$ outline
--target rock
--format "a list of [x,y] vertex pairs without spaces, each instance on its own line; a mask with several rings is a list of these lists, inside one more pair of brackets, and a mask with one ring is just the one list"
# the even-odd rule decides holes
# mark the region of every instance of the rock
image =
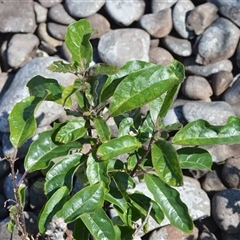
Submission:
[[142,16],[139,22],[140,26],[145,30],[152,36],[156,38],[161,38],[166,36],[171,32],[172,28],[172,10],[169,8],[167,8],[157,13],[150,14],[146,14]]
[[[202,190],[198,181],[192,178],[184,176],[184,182],[183,186],[174,188],[180,193],[180,196],[181,200],[188,206],[190,216],[195,220],[197,219],[206,217],[210,215],[210,201],[206,193]],[[168,219],[166,218],[162,221],[160,225],[156,223],[152,217],[150,216],[148,220],[149,232],[157,228],[168,225],[169,223]],[[127,191],[132,192],[138,191],[142,192],[147,196],[153,199],[152,195],[147,188],[145,183],[142,182],[135,185],[137,186],[133,189]],[[137,236],[139,237],[143,235],[144,235],[143,231],[141,230],[140,229]]]
[[29,203],[31,208],[34,209],[38,209],[40,210],[46,202],[47,200],[47,198],[44,193],[44,185],[45,179],[43,178],[39,178],[30,186],[29,191]]
[[198,119],[203,119],[209,122],[210,124],[215,125],[222,125],[226,124],[229,117],[233,115],[234,115],[234,113],[231,107],[228,103],[221,101],[217,101],[219,102],[189,102],[183,105],[183,112],[185,119],[189,122],[191,122]]
[[205,149],[211,154],[212,158],[212,161],[215,163],[220,164],[227,160],[227,159],[232,158],[240,158],[240,152],[239,145],[237,144],[230,145],[222,144],[223,145],[207,146],[201,147]]
[[195,32],[196,35],[198,35],[202,34],[207,27],[208,27],[219,17],[217,13],[218,11],[218,9],[214,4],[210,3],[207,2],[207,3],[202,4],[194,8],[187,17],[187,24],[186,24],[188,29]]
[[238,77],[236,81],[232,84],[232,86],[227,89],[224,93],[222,97],[223,100],[232,105],[240,103],[240,77]]
[[7,63],[7,48],[8,42],[7,40],[3,42],[1,46],[1,62],[3,62],[3,64],[2,69],[7,72],[10,68],[10,67]]
[[167,48],[172,52],[180,56],[190,56],[192,53],[192,49],[190,41],[189,41],[185,39],[181,39],[168,35],[162,39],[162,41]]
[[150,42],[150,47],[158,47],[159,46],[160,40],[158,39],[151,39]]
[[26,34],[15,34],[11,39],[8,46],[7,53],[8,64],[12,67],[16,69],[23,66],[26,62],[30,61],[35,54],[35,51],[39,44],[39,40],[34,34],[28,33]]
[[197,170],[193,169],[189,169],[188,171],[190,172],[193,177],[193,178],[198,179],[200,179],[201,178],[209,172],[208,170],[199,170],[195,169]]
[[47,21],[47,17],[48,11],[47,9],[37,2],[34,2],[34,9],[36,16],[36,22],[38,23],[45,22]]
[[225,190],[226,188],[223,184],[221,180],[218,175],[219,174],[216,170],[212,170],[205,175],[201,181],[201,185],[203,190],[207,192],[209,196],[213,196],[217,191]]
[[5,72],[1,73],[0,74],[0,98],[4,91],[6,91],[9,87],[14,77],[14,74]]
[[82,18],[87,17],[97,12],[104,5],[106,0],[91,1],[85,0],[74,0],[76,1],[69,0],[65,0],[64,3],[65,8],[70,15],[75,18]]
[[198,240],[217,240],[216,236],[214,234],[207,230],[203,230],[199,236]]
[[95,30],[97,30],[97,33],[94,33],[91,37],[91,39],[100,38],[102,35],[111,30],[110,27],[111,27],[109,22],[103,15],[96,13],[86,18],[90,23],[92,28]]
[[179,120],[177,115],[175,111],[176,110],[172,108],[170,109],[169,109],[167,113],[163,119],[162,120],[165,126],[167,126],[175,123],[179,123]]
[[221,233],[222,240],[239,240],[239,233],[233,234],[227,233],[229,232],[221,231],[222,235]]
[[225,163],[222,169],[222,178],[225,184],[228,188],[240,188],[240,159],[238,158],[239,159],[233,158],[229,158]]
[[62,45],[61,47],[60,45],[60,51],[64,59],[68,61],[68,62],[72,62],[71,61],[72,56],[68,48],[67,47],[65,41]]
[[149,61],[153,63],[166,66],[170,64],[174,59],[172,55],[168,51],[163,48],[159,47],[150,47],[149,54]]
[[[7,205],[10,205],[15,204],[14,189],[12,175],[10,174],[4,178],[4,180],[3,193],[7,200],[8,200]],[[22,176],[22,174],[18,173],[16,173],[16,181],[18,184]],[[26,186],[26,180],[23,182],[21,182],[20,186]],[[28,196],[28,193],[26,193],[26,196]]]
[[53,239],[64,240],[66,239],[65,234],[66,236],[65,232],[67,231],[67,225],[64,221],[63,218],[58,218],[55,216],[54,215],[50,223],[48,224],[46,232],[46,237],[47,235],[48,239]]
[[158,12],[167,8],[171,8],[178,0],[160,0],[162,1],[156,0],[152,0],[151,3],[151,8],[153,13],[158,13]]
[[[46,68],[50,66],[53,61],[60,60],[59,58],[51,57],[42,57],[40,58],[36,58],[29,62],[20,69],[15,76],[11,85],[2,97],[0,101],[0,131],[4,132],[8,132],[9,128],[7,118],[14,105],[25,98],[29,95],[28,90],[26,86],[27,82],[35,76],[40,75],[47,78],[52,78],[57,80],[61,85],[66,86],[72,84],[76,77],[75,75],[68,73],[67,74],[61,73],[52,72]],[[50,124],[65,112],[61,105],[51,102],[46,101],[42,103],[36,113],[37,121],[38,119],[39,126],[45,126]]]
[[24,215],[26,224],[26,228],[27,232],[31,234],[36,237],[36,236],[39,232],[39,230],[37,226],[38,218],[38,216],[33,212],[28,211],[24,211]]
[[237,47],[236,54],[236,59],[237,67],[240,68],[240,44],[239,42]]
[[188,234],[183,232],[175,227],[169,225],[163,227],[158,230],[153,231],[153,232],[148,239],[149,240],[164,240],[185,239],[198,240],[198,230],[195,226],[192,232]]
[[44,0],[38,0],[43,7],[48,8],[49,8],[57,4],[62,2],[64,0],[46,0],[48,1]]
[[229,19],[233,22],[239,27],[240,27],[240,14],[239,16],[240,10],[240,2],[237,0],[226,1],[224,0],[209,0],[209,2],[211,2],[217,6],[218,7],[218,11],[224,16]]
[[9,213],[9,211],[6,206],[6,200],[7,200],[4,195],[0,194],[0,219],[4,219],[4,218],[8,217]]
[[144,0],[134,0],[136,1],[122,0],[114,1],[110,0],[106,0],[105,8],[110,17],[116,22],[121,25],[128,26],[132,24],[135,21],[139,20],[144,13],[145,8],[145,4]]
[[[98,52],[100,57],[103,62],[114,65],[119,67],[126,63],[127,61],[132,60],[138,60],[149,61],[148,53],[150,44],[150,37],[144,30],[131,28],[133,29],[119,29],[110,31],[101,36],[98,46]],[[138,50],[141,49],[141,51]]]
[[45,23],[40,23],[38,26],[37,32],[38,36],[40,39],[40,40],[45,42],[49,44],[54,47],[61,46],[63,42],[63,41],[58,40],[50,36],[49,35],[47,31],[47,24]]
[[11,234],[8,230],[7,225],[8,227],[8,222],[10,221],[10,217],[3,219],[0,223],[0,239],[5,240],[22,240],[22,238],[23,237],[19,236],[17,228],[14,228],[13,234],[12,232]]
[[188,12],[194,9],[195,6],[194,5],[191,0],[178,0],[173,9],[173,24],[175,29],[179,35],[183,38],[191,38],[194,36],[194,32],[187,29],[186,24],[186,17]]
[[204,77],[208,77],[215,73],[219,72],[220,71],[226,71],[231,72],[233,68],[231,61],[227,60],[223,60],[215,63],[204,66],[197,64],[193,58],[188,58],[184,60],[183,63],[185,65],[185,69],[187,73]]
[[36,25],[35,16],[33,8],[33,0],[28,0],[24,1],[20,0],[15,0],[13,5],[12,1],[6,0],[1,0],[0,5],[0,32],[4,33],[13,32],[33,33],[36,29]]
[[210,84],[205,78],[198,76],[188,76],[184,81],[182,85],[182,91],[185,96],[191,99],[200,100],[208,99],[213,94],[212,89]]
[[240,103],[235,103],[237,104],[232,104],[231,106],[234,112],[237,117],[240,117]]
[[217,193],[213,196],[212,203],[212,213],[215,221],[218,226],[223,230],[231,234],[233,234],[240,233],[240,213],[239,209],[240,197],[240,189],[227,189]]
[[209,27],[205,30],[203,34],[197,44],[198,53],[196,57],[196,62],[200,64],[208,65],[209,64],[218,62],[222,60],[230,58],[234,53],[236,49],[239,40],[240,34],[240,30],[230,21],[224,18],[220,17]]
[[220,96],[229,86],[232,83],[233,79],[233,74],[231,72],[225,71],[221,71],[217,72],[219,73],[213,74],[212,79],[212,87],[213,91],[216,96]]
[[54,22],[65,25],[68,25],[76,21],[76,20],[69,15],[65,9],[62,4],[56,4],[49,9],[48,14],[49,18]]
[[67,32],[67,26],[65,25],[61,25],[56,23],[50,22],[48,22],[47,25],[47,29],[51,36],[55,38],[56,39],[61,40],[65,40],[65,36]]
[[7,160],[4,158],[0,157],[0,177],[2,177],[7,173],[8,173],[10,169],[10,165],[8,161],[9,160]]

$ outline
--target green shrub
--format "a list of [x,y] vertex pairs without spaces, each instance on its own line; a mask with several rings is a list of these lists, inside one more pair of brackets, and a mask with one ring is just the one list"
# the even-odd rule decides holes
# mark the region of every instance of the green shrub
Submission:
[[[89,239],[90,235],[97,239],[132,239],[134,234],[141,228],[146,226],[136,226],[136,221],[141,219],[144,224],[149,216],[153,217],[156,222],[161,223],[165,215],[172,225],[187,233],[191,232],[193,228],[193,222],[184,203],[180,199],[178,191],[174,187],[183,185],[183,178],[182,169],[211,169],[212,160],[210,154],[206,150],[193,146],[213,144],[240,142],[240,122],[238,118],[232,116],[225,126],[213,126],[203,120],[192,122],[182,128],[179,124],[165,126],[162,121],[172,104],[180,86],[184,79],[184,67],[180,62],[174,61],[166,67],[148,62],[138,61],[130,61],[119,69],[103,63],[90,67],[93,51],[89,40],[93,30],[87,20],[81,20],[70,25],[66,37],[66,44],[72,55],[72,60],[70,64],[56,61],[48,68],[55,72],[72,73],[76,74],[76,79],[73,85],[65,87],[61,86],[56,80],[37,76],[30,80],[27,85],[30,96],[16,104],[9,116],[10,132],[10,139],[16,150],[28,139],[33,136],[37,127],[34,113],[43,100],[51,101],[61,104],[72,118],[62,123],[54,123],[53,128],[40,134],[39,138],[32,143],[25,158],[24,165],[27,174],[41,169],[46,173],[44,190],[48,200],[39,215],[38,227],[40,232],[43,236],[53,216],[62,219],[67,223],[74,223],[73,239]],[[144,181],[154,200],[139,192],[130,193],[129,189],[134,188],[137,181]],[[22,209],[14,207],[15,213],[11,214],[14,221],[19,222],[24,220],[20,218]],[[113,136],[109,123],[110,118],[114,119],[118,128],[117,136]],[[81,190],[73,194],[73,182],[76,177],[83,186]],[[109,207],[114,208],[119,217],[111,219],[108,214]],[[149,110],[145,116],[141,115],[140,108],[148,102]],[[188,146],[176,150],[172,144],[179,144]],[[18,197],[24,194],[17,195],[18,203],[17,207],[23,204]],[[124,154],[126,161],[120,161],[119,156]],[[77,108],[72,108],[74,101],[78,104]],[[170,136],[173,132],[177,132],[171,140]],[[88,145],[88,151],[81,150]],[[61,157],[56,163],[52,160]],[[21,225],[17,229],[22,232]]]

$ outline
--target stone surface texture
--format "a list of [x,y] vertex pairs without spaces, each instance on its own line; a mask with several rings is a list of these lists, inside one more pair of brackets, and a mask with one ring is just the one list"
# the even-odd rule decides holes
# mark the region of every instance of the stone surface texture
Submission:
[[[8,210],[4,205],[4,201],[12,197],[11,181],[7,180],[10,172],[9,162],[4,159],[5,155],[13,155],[14,149],[9,139],[8,116],[14,105],[28,96],[26,84],[33,76],[40,75],[58,80],[62,85],[70,85],[77,76],[70,74],[51,73],[47,68],[53,61],[61,59],[71,62],[71,54],[66,46],[65,37],[68,25],[83,18],[87,18],[96,32],[90,37],[93,48],[93,59],[91,66],[97,63],[103,63],[113,64],[120,67],[130,60],[142,60],[165,66],[169,64],[175,59],[181,62],[185,68],[185,78],[174,99],[173,105],[162,120],[165,125],[178,124],[184,125],[198,119],[203,119],[214,125],[225,125],[231,115],[240,116],[240,0],[210,0],[103,0],[94,1],[84,0],[0,0],[0,7],[0,240],[21,239],[15,230],[12,237],[6,230],[6,224],[9,214]],[[184,169],[184,185],[178,189],[183,201],[186,202],[194,219],[194,232],[189,235],[184,235],[172,227],[165,219],[161,226],[149,218],[149,230],[154,230],[145,234],[142,230],[134,240],[172,239],[225,240],[239,240],[240,232],[239,196],[240,182],[240,148],[239,143],[203,146],[211,155],[213,163],[211,171],[207,170]],[[32,223],[31,228],[36,231],[36,215],[45,201],[39,181],[43,175],[39,173],[30,173],[29,178],[29,201],[27,205],[30,212],[26,211],[26,218]],[[66,119],[65,111],[61,106],[44,102],[36,112],[38,127],[34,140],[43,131],[50,129],[54,121],[61,121]],[[23,160],[33,139],[29,139],[18,151],[19,160],[16,169],[19,175],[24,174]],[[110,117],[108,121],[114,137],[118,136],[118,130],[114,119]],[[150,105],[146,105],[139,111],[142,115],[146,115]],[[146,186],[142,183],[136,187],[145,192]],[[62,231],[61,237],[51,236],[55,239],[65,239]],[[178,149],[183,146],[174,146]],[[55,225],[55,220],[50,224]],[[73,188],[78,191],[79,187]]]

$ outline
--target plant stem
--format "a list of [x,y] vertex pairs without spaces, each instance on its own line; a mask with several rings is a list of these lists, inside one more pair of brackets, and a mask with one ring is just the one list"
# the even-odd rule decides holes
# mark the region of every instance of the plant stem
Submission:
[[139,166],[148,155],[151,149],[152,144],[155,142],[154,133],[149,143],[146,151],[144,155],[139,159],[138,159],[137,163],[134,168],[130,174],[131,177],[133,177],[137,170]]
[[17,159],[17,149],[15,149],[14,152],[13,157],[10,159],[9,160],[12,178],[13,184],[13,189],[15,201],[16,201],[17,213],[14,218],[14,220],[17,226],[18,230],[21,234],[21,238],[24,240],[29,240],[29,238],[26,230],[26,226],[24,214],[23,212],[24,210],[22,205],[18,194],[19,186],[21,184],[17,183],[17,177],[15,173],[15,162]]

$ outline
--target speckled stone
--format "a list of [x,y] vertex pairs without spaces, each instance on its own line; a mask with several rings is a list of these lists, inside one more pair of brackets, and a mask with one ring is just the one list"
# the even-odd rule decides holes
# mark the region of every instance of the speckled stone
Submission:
[[234,53],[236,49],[239,40],[240,32],[237,26],[227,19],[221,17],[216,20],[211,26],[206,29],[197,44],[197,48],[198,50],[196,58],[197,63],[206,65],[230,58]]
[[222,101],[214,102],[199,102],[195,101],[197,102],[189,102],[183,105],[183,112],[185,119],[189,122],[191,122],[198,119],[203,119],[214,125],[222,125],[226,124],[229,117],[233,115],[234,115],[234,113],[231,107],[228,103]]

